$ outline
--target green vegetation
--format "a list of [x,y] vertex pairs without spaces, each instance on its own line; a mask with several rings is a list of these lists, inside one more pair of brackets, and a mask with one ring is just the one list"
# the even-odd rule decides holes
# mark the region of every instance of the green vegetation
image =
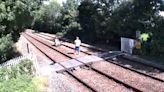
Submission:
[[0,12],[1,10],[0,15],[0,34],[6,35],[7,34],[12,33],[13,36],[18,36],[19,34],[19,32],[23,31],[24,28],[26,28],[30,27],[34,18],[33,16],[35,15],[35,11],[39,9],[40,0],[0,0]]
[[11,59],[13,55],[12,55],[14,51],[13,52],[12,45],[13,47],[13,43],[12,39],[11,34],[9,34],[5,36],[2,36],[2,38],[0,38],[0,63],[2,63],[6,61],[7,59]]
[[[136,38],[135,34],[137,30],[142,32],[140,33],[152,34],[149,41],[142,43],[142,54],[150,56],[160,56],[160,57],[164,56],[164,26],[163,28],[164,21],[164,17],[160,16],[159,13],[160,11],[164,11],[164,0],[69,0],[61,6],[54,0],[51,0],[50,4],[46,5],[41,3],[45,0],[0,0],[0,37],[8,35],[6,34],[11,34],[12,38],[14,41],[19,37],[19,33],[23,31],[26,28],[31,28],[35,30],[45,32],[57,34],[71,39],[75,39],[75,36],[79,36],[82,42],[95,43],[99,42],[103,44],[112,45],[117,48],[120,47],[120,37]],[[9,59],[7,56],[2,62]]]
[[[141,31],[141,33],[150,33],[152,34],[151,39],[151,41],[142,43],[143,48],[142,51],[144,55],[160,56],[164,56],[164,45],[163,41],[164,37],[164,28],[162,25],[164,22],[164,18],[158,14],[159,12],[164,10],[164,1],[162,0],[66,0],[68,1],[62,5],[64,6],[60,6],[54,1],[50,2],[50,5],[44,5],[40,7],[46,7],[44,6],[48,7],[40,10],[43,12],[47,12],[45,13],[47,14],[43,13],[44,17],[39,17],[40,20],[45,20],[41,23],[46,25],[40,25],[41,27],[37,28],[39,26],[38,24],[36,28],[35,25],[33,29],[46,32],[53,33],[64,36],[68,38],[73,39],[76,37],[74,36],[79,36],[82,40],[83,41],[92,43],[99,42],[105,44],[111,44],[115,46],[116,47],[120,47],[120,37],[125,37],[134,38],[135,40],[136,36],[135,35],[136,31]],[[40,22],[38,20],[36,23]],[[50,7],[52,8],[47,8]],[[50,15],[52,16],[47,16]],[[146,45],[149,44],[151,45]]]
[[17,78],[3,81],[0,83],[0,88],[1,86],[0,92],[41,92],[37,90],[39,89],[36,89],[35,85],[32,83],[32,78],[26,75],[22,75],[18,77]]
[[58,32],[56,31],[61,29],[59,29],[61,25],[58,22],[59,19],[57,18],[60,16],[60,12],[61,8],[59,4],[56,2],[52,0],[49,5],[45,5],[43,4],[37,12],[36,10],[36,13],[34,17],[34,25],[32,26],[34,30],[35,29],[43,32],[47,32],[51,33]]
[[28,60],[23,60],[21,63],[15,66],[0,68],[0,92],[42,92],[40,91],[44,88],[41,88],[42,83],[40,82],[39,84],[39,78],[36,78],[34,75],[34,68],[32,62]]
[[17,41],[18,37],[19,39],[19,34],[20,32],[24,31],[25,28],[29,28],[33,25],[34,21],[34,16],[36,15],[36,11],[38,11],[40,6],[41,5],[40,0],[0,0],[0,63],[5,62],[5,61],[10,59],[14,56],[13,52],[14,54],[13,42]]

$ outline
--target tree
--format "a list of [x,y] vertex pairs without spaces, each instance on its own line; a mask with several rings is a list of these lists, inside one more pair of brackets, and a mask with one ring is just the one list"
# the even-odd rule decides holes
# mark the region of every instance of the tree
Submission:
[[83,1],[79,7],[78,6],[79,13],[79,17],[78,15],[79,21],[80,23],[83,31],[82,35],[83,35],[85,40],[91,41],[95,40],[92,38],[95,38],[95,33],[94,18],[96,22],[96,15],[95,17],[96,11],[94,4],[90,1]]
[[78,14],[77,7],[78,9],[78,3],[81,1],[77,0],[67,0],[67,2],[63,4],[63,7],[61,11],[62,16],[60,17],[61,21],[60,19],[62,26],[62,28],[61,33],[62,31],[65,35],[63,36],[71,38],[75,38],[75,36],[80,36],[81,31],[81,27],[79,23],[77,18]]
[[106,41],[104,42],[108,41],[108,38],[106,38],[107,36],[105,38],[105,36],[109,29],[109,25],[108,24],[110,21],[113,9],[116,7],[117,3],[113,2],[116,0],[92,0],[94,1],[88,0],[84,0],[81,4],[78,9],[79,11],[79,17],[78,15],[79,21],[82,27],[84,32],[83,31],[83,35],[87,36],[86,37],[86,40],[93,42],[101,40],[102,41]]
[[36,12],[35,16],[35,20],[33,29],[38,30],[43,32],[56,33],[59,29],[60,31],[60,26],[61,26],[59,22],[58,23],[59,19],[59,16],[61,16],[60,10],[61,12],[61,7],[56,1],[52,0],[48,5],[42,5],[39,11]]
[[4,1],[0,0],[0,28],[1,26],[0,34],[8,34],[10,33],[18,35],[19,32],[23,31],[24,28],[26,28],[30,27],[33,19],[33,15],[35,11],[39,9],[39,7],[40,1],[38,0],[6,0]]
[[[41,25],[42,27],[38,26],[42,29],[47,30],[56,30],[54,31],[46,31],[48,32],[59,33],[59,32],[66,37],[73,38],[76,36],[80,36],[81,39],[87,41],[91,42],[95,42],[99,41],[112,44],[119,46],[120,46],[120,37],[124,37],[133,38],[135,39],[135,35],[136,31],[140,31],[146,33],[151,33],[153,34],[152,39],[155,40],[152,44],[151,48],[156,51],[160,51],[160,50],[162,46],[164,47],[164,45],[160,45],[158,48],[157,44],[162,44],[161,42],[160,36],[162,39],[163,35],[159,33],[161,32],[162,34],[163,26],[162,28],[163,18],[159,17],[158,12],[164,10],[164,1],[162,0],[67,0],[67,2],[63,4],[63,7],[57,8],[59,6],[54,4],[53,5],[43,6],[37,15],[42,15],[41,22],[42,20]],[[53,17],[56,13],[58,16]]]
[[12,47],[13,43],[11,34],[9,34],[5,36],[2,36],[2,38],[0,38],[0,63],[1,63],[7,60],[12,58],[13,54],[12,56],[13,52],[13,51]]
[[41,4],[39,0],[0,0],[0,63],[1,63],[7,60],[12,58],[13,55],[14,57],[13,40],[16,41],[18,39],[19,35],[20,32],[24,31],[25,28],[30,28],[31,26],[32,20],[33,22],[35,12],[39,9],[39,5]]

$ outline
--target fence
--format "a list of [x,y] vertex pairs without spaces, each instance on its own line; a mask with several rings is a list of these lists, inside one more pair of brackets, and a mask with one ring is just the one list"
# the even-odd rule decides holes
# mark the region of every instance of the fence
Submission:
[[[10,60],[5,62],[5,63],[0,64],[0,68],[5,67],[13,66],[19,64],[22,60],[27,59],[31,60],[32,62],[33,60],[34,66],[35,64],[36,65],[36,61],[37,61],[36,57],[30,54],[29,54],[25,56],[21,56]],[[36,67],[36,66],[35,66],[35,67]]]

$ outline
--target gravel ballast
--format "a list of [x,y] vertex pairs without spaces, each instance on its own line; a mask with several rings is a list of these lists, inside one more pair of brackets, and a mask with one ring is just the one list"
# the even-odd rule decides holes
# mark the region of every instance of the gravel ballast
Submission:
[[164,73],[159,73],[161,74],[157,74],[155,77],[159,78],[163,80],[164,80]]
[[47,92],[93,92],[90,90],[80,83],[75,79],[66,73],[67,74],[62,74],[54,73],[50,75],[49,78],[49,85],[50,85]]
[[115,82],[115,81],[112,80],[91,70],[82,69],[78,69],[80,70],[77,70],[73,72],[77,77],[81,79],[86,83],[90,85],[91,87],[96,89],[96,91],[101,92],[132,92],[132,90],[127,88],[120,84]]
[[110,63],[106,62],[96,62],[98,63],[94,63],[92,66],[97,69],[107,74],[120,80],[123,81],[128,84],[133,86],[134,87],[138,88],[143,91],[146,92],[163,92],[164,90],[164,83],[162,82],[160,82],[156,80],[152,79],[148,77],[146,77],[131,71],[120,67]]
[[[91,66],[109,75],[110,76],[114,77],[119,80],[128,84],[145,92],[164,92],[164,83],[150,78],[131,71],[107,62],[102,61],[100,62],[91,64],[93,65]],[[84,82],[88,84],[94,88],[99,92],[129,92],[133,91],[120,84],[106,77],[91,70],[83,69],[78,69],[72,72],[79,77],[78,78],[83,80]],[[50,84],[48,92],[88,92],[92,91],[90,90],[85,86],[79,82],[71,76],[69,74],[65,73],[60,74],[58,73],[52,73],[49,77],[49,84]],[[32,38],[26,35],[26,37],[30,39],[32,42],[33,43],[45,53],[55,61],[60,62],[69,60],[71,59],[62,54],[46,46],[41,43],[36,41]],[[80,56],[84,56],[87,55],[83,53],[78,56],[70,53],[74,51],[75,50],[65,47],[66,46],[54,47],[52,46],[44,40],[40,39],[37,40],[44,42],[49,46],[62,52],[73,58],[76,58]],[[37,39],[39,37],[32,35],[30,35]],[[48,71],[50,71],[51,70],[40,69],[47,72]],[[46,66],[43,64],[41,64],[41,66]],[[49,64],[50,63],[47,63],[47,67]],[[50,68],[45,67],[48,69]]]

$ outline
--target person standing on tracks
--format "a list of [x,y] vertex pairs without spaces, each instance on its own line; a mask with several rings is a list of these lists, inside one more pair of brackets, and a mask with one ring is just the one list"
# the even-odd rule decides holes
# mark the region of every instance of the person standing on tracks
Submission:
[[133,53],[136,54],[141,54],[141,43],[140,39],[137,39],[135,42],[135,48],[133,49]]
[[75,45],[75,54],[79,54],[78,55],[80,54],[80,49],[81,41],[78,36],[77,38],[76,36],[76,40],[74,41]]

